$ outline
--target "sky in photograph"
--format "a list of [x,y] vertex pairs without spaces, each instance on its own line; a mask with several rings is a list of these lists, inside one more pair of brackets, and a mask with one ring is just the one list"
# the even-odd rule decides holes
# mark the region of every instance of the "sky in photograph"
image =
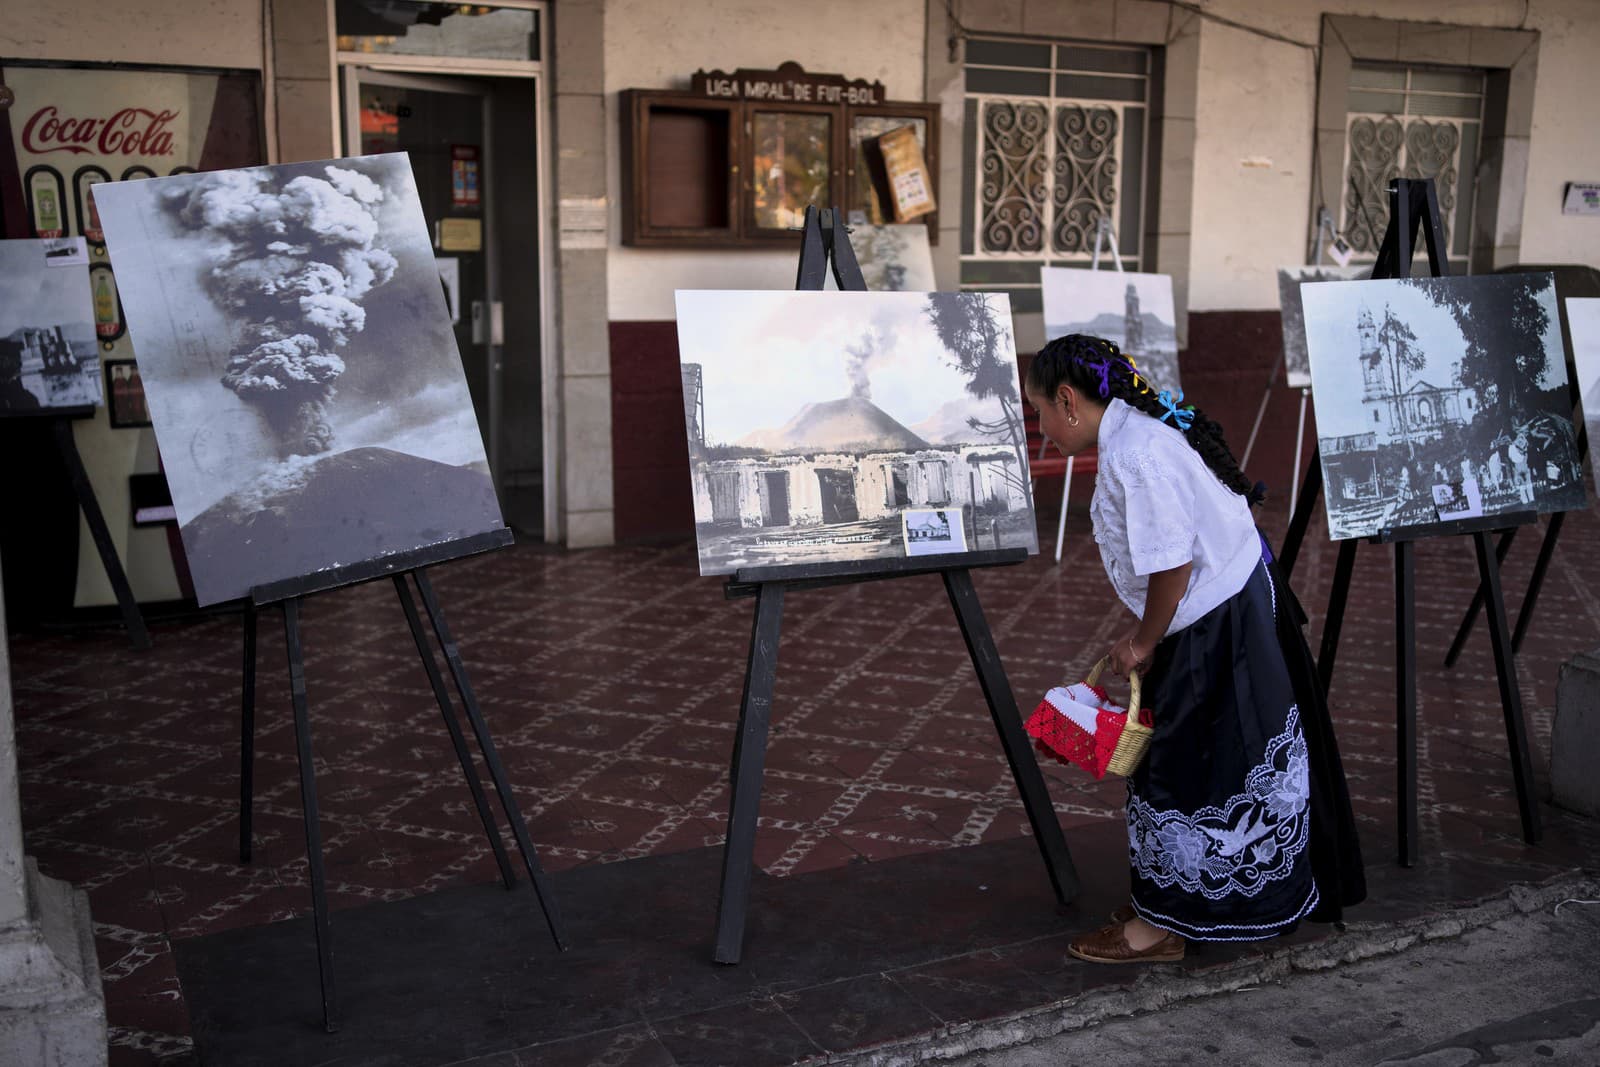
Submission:
[[[676,294],[681,362],[703,366],[706,436],[709,444],[731,444],[753,431],[782,427],[806,404],[851,396],[847,348],[872,351],[866,366],[873,403],[908,428],[928,418],[949,402],[971,402],[975,414],[985,410],[1000,414],[993,400],[980,405],[966,390],[967,378],[958,371],[925,315],[926,293],[891,293],[679,290]],[[1009,302],[1003,295],[987,294],[987,300],[1004,327],[1005,358],[1015,365]]]
[[1092,271],[1074,268],[1043,268],[1042,273],[1042,295],[1046,325],[1051,337],[1057,336],[1056,328],[1089,322],[1103,312],[1122,317],[1126,311],[1126,290],[1129,283],[1134,284],[1139,295],[1141,314],[1150,314],[1169,326],[1175,322],[1171,277],[1167,275],[1101,269]]
[[44,327],[76,323],[93,325],[93,313],[89,276],[82,257],[76,266],[47,266],[44,257],[45,246],[56,243],[34,239],[0,240],[0,337],[7,337],[20,327]]
[[[1455,368],[1466,352],[1466,340],[1448,308],[1435,305],[1425,291],[1406,280],[1315,282],[1301,286],[1308,349],[1313,381],[1313,398],[1319,437],[1336,437],[1372,431],[1372,410],[1362,402],[1363,380],[1360,363],[1359,314],[1364,305],[1371,313],[1375,325],[1382,326],[1386,307],[1411,329],[1427,361],[1421,370],[1410,374],[1403,387],[1409,388],[1421,379],[1438,388],[1453,387]],[[1474,298],[1492,302],[1505,297],[1508,280],[1492,276],[1454,278],[1452,283],[1468,287]],[[1544,337],[1547,350],[1561,352],[1559,322],[1552,286],[1542,299],[1548,303],[1549,323]],[[1562,358],[1552,358],[1540,387],[1550,387],[1553,371],[1564,375]]]

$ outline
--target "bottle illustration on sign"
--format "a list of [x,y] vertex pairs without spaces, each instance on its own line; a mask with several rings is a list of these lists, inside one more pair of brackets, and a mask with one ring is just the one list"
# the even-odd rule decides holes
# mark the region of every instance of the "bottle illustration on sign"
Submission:
[[111,280],[109,270],[96,270],[93,294],[93,306],[97,335],[104,340],[114,339],[123,331],[118,311],[116,296]]
[[90,187],[85,193],[86,217],[84,228],[84,235],[88,240],[98,244],[104,244],[104,237],[100,219],[94,198],[92,187],[98,181],[88,183]]
[[109,173],[97,166],[90,165],[80,168],[73,177],[77,214],[82,235],[93,244],[104,245],[104,235],[93,193],[94,185],[111,179]]
[[40,166],[32,169],[26,179],[35,235],[41,238],[50,238],[63,236],[65,232],[63,221],[63,184],[60,176],[53,168]]

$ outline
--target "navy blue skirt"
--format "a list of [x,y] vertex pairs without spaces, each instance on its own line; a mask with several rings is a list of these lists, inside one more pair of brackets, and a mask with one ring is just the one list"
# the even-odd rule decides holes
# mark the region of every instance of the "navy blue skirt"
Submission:
[[1146,758],[1129,781],[1128,820],[1133,907],[1145,921],[1195,940],[1236,941],[1267,939],[1292,930],[1302,918],[1333,919],[1364,895],[1357,841],[1330,723],[1299,629],[1301,613],[1265,558],[1240,593],[1159,645],[1145,679],[1144,700],[1154,713],[1155,732]]

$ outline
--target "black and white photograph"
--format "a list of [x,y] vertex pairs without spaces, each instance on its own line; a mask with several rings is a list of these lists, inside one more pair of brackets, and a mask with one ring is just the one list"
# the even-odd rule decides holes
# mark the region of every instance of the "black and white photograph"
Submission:
[[1291,388],[1311,388],[1312,381],[1307,353],[1303,310],[1300,295],[1300,284],[1311,282],[1354,280],[1370,274],[1371,266],[1348,266],[1323,265],[1278,268],[1278,279],[1286,384]]
[[923,556],[965,551],[965,532],[960,513],[945,509],[907,509],[901,513],[903,534],[907,556]]
[[[869,292],[928,292],[937,289],[927,225],[919,223],[908,224],[854,225],[849,227],[848,236]],[[825,289],[837,289],[831,270],[825,280]]]
[[87,253],[83,238],[64,239],[21,239],[0,241],[0,416],[37,413],[50,409],[98,406],[102,401],[99,356],[90,286],[85,266]]
[[408,156],[393,154],[100,184],[95,192],[111,255],[118,266],[120,293],[200,604],[244,596],[251,587],[492,530],[503,525]]
[[908,553],[903,511],[943,509],[964,533],[968,550],[1037,546],[1009,298],[1002,294],[678,290],[676,296],[680,356],[701,574],[724,574],[746,567],[905,557]]
[[1075,333],[1092,335],[1110,340],[1134,361],[1145,378],[1158,390],[1181,391],[1174,303],[1170,275],[1047,267],[1041,271],[1044,321],[1047,340]]
[[1475,479],[1466,479],[1457,482],[1434,485],[1432,492],[1438,519],[1444,521],[1478,517],[1483,514],[1481,492]]
[[1583,508],[1585,502],[1552,275],[1546,273],[1307,283],[1301,288],[1330,535],[1335,541],[1437,522],[1434,486],[1473,482],[1480,493],[1483,516],[1523,511],[1555,512]]
[[[1587,427],[1588,440],[1591,450],[1600,439],[1600,298],[1567,298],[1565,302],[1583,418]],[[1591,473],[1596,479],[1596,492],[1600,494],[1600,475],[1594,475],[1595,465],[1591,459]]]

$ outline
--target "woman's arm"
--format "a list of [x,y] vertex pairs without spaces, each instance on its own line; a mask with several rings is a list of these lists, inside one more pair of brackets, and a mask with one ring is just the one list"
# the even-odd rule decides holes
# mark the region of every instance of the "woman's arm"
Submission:
[[1144,615],[1136,629],[1128,636],[1119,640],[1111,652],[1112,667],[1120,674],[1125,674],[1150,658],[1156,646],[1164,636],[1187,589],[1192,571],[1192,563],[1185,563],[1178,567],[1149,575]]

